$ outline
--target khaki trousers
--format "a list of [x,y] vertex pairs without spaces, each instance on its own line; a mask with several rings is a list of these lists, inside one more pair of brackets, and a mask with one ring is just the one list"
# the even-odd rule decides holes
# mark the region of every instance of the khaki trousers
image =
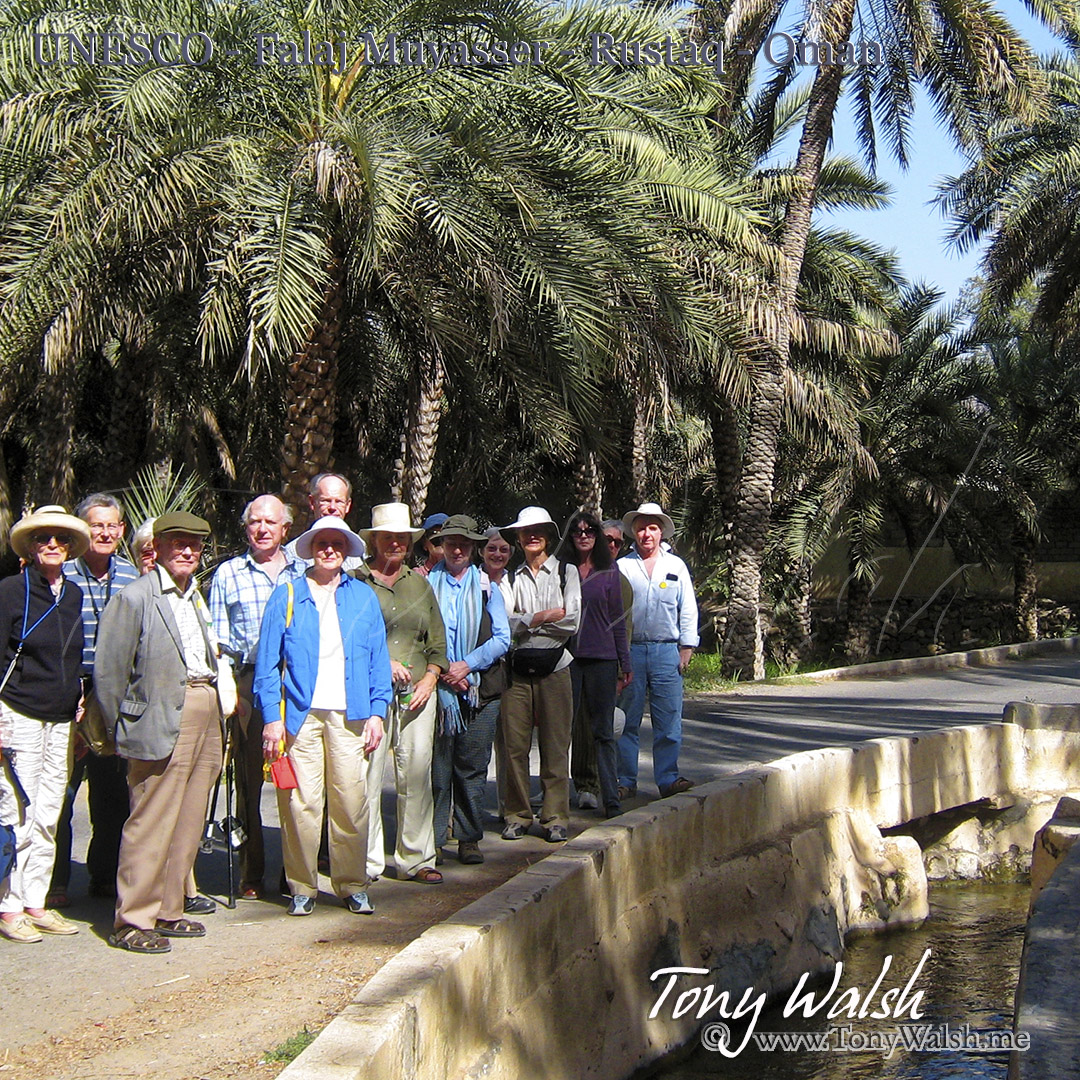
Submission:
[[318,859],[325,795],[328,817],[328,837],[331,885],[335,894],[343,898],[366,889],[368,882],[366,869],[368,830],[368,813],[365,791],[366,760],[363,749],[365,721],[346,721],[343,712],[328,710],[311,710],[287,750],[299,784],[295,789],[278,789],[277,794],[285,874],[292,894],[313,897],[318,894]]
[[425,866],[433,869],[435,862],[434,823],[434,797],[432,783],[432,766],[437,696],[434,692],[421,710],[399,709],[395,700],[391,704],[385,726],[384,738],[369,760],[367,778],[370,827],[367,869],[370,878],[380,877],[385,869],[384,836],[381,809],[381,794],[387,754],[393,752],[396,795],[396,821],[395,863],[399,877],[410,877]]
[[513,674],[511,686],[502,695],[500,717],[507,767],[503,790],[505,820],[530,826],[533,822],[529,785],[529,759],[534,723],[537,729],[540,758],[540,773],[543,795],[540,822],[544,827],[569,825],[569,755],[573,709],[573,699],[570,673],[568,667],[545,676],[533,677]]
[[207,683],[187,687],[177,742],[170,757],[157,761],[129,760],[127,777],[132,808],[122,833],[117,882],[116,929],[126,925],[152,930],[157,920],[172,921],[183,917],[184,885],[198,849],[204,825],[209,793],[222,768],[222,736],[220,710],[215,687]]

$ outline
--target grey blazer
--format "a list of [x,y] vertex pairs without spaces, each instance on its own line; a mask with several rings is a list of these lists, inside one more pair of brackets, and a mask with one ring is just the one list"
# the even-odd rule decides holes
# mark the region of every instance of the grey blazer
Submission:
[[124,758],[153,761],[165,759],[172,753],[179,734],[187,683],[187,674],[180,634],[167,597],[162,592],[158,572],[152,570],[116,594],[101,614],[94,668],[94,687],[107,726],[114,734],[118,754]]

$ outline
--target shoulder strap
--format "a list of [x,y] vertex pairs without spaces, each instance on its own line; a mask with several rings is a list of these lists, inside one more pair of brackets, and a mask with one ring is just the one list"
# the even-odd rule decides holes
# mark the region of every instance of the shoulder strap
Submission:
[[[287,600],[285,624],[286,629],[290,626],[293,615],[294,589],[293,580],[286,581],[287,595]],[[280,704],[280,720],[285,723],[286,715],[285,688],[285,663],[283,658],[281,665],[282,675],[282,682]]]

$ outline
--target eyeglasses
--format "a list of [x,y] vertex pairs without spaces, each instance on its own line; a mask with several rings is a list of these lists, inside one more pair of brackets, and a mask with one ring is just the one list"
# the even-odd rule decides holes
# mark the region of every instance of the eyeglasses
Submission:
[[166,534],[163,538],[171,550],[176,553],[180,553],[189,550],[194,553],[198,553],[202,551],[204,546],[204,542],[201,538],[193,537],[182,538],[169,536]]
[[579,528],[572,531],[571,535],[583,537],[590,536],[594,536],[596,532],[594,528],[588,527]]
[[607,537],[606,539],[609,546],[621,547],[622,542],[620,538],[614,537]]
[[55,540],[59,546],[70,547],[73,541],[70,533],[64,532],[35,532],[31,538],[34,543],[43,546],[48,545],[51,540]]
[[122,523],[94,523],[89,526],[91,533],[99,534],[120,535],[124,529]]

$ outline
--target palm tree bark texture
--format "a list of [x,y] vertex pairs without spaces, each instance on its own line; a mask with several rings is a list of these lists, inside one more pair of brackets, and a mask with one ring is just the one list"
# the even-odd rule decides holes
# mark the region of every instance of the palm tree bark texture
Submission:
[[333,432],[337,414],[336,388],[344,290],[344,264],[340,254],[334,253],[328,264],[329,281],[326,288],[321,316],[306,343],[289,364],[286,394],[286,424],[282,453],[283,498],[294,510],[305,511],[309,483],[313,477],[333,467]]
[[[757,679],[764,678],[764,652],[759,614],[762,562],[770,528],[773,487],[782,421],[785,383],[789,360],[791,331],[790,316],[795,310],[796,292],[807,243],[816,192],[844,75],[843,64],[826,64],[817,68],[796,161],[794,188],[780,236],[781,264],[774,290],[773,324],[766,329],[761,354],[756,360],[749,430],[743,460],[731,556],[731,586],[723,654],[724,674],[743,673]],[[856,0],[840,0],[830,8],[824,20],[825,40],[836,42],[846,41],[851,33]]]

